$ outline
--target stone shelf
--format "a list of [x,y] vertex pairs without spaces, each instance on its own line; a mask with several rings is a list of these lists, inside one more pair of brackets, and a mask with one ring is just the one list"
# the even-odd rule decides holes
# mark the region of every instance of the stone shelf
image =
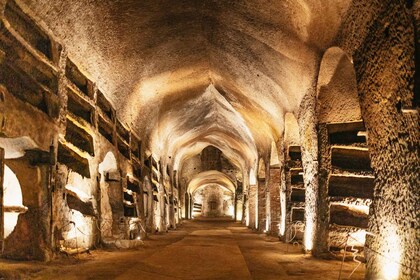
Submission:
[[336,197],[347,197],[364,198],[369,199],[373,198],[374,184],[374,177],[370,176],[363,176],[351,175],[347,176],[343,175],[330,175],[328,182],[328,195]]
[[288,153],[291,160],[301,160],[301,150],[300,146],[296,146],[292,145],[294,146],[289,146]]
[[361,228],[367,228],[368,224],[368,214],[363,212],[358,211],[352,207],[346,205],[340,204],[334,204],[334,203],[330,205],[330,223],[335,224],[341,226],[349,226]]
[[117,146],[118,150],[125,158],[130,159],[130,148],[128,143],[123,140],[118,134],[117,139]]
[[336,167],[343,169],[350,170],[371,170],[369,152],[367,148],[356,147],[342,146],[331,146],[331,164]]
[[65,142],[59,141],[58,148],[58,153],[57,158],[58,162],[63,164],[74,171],[87,178],[90,178],[89,162],[88,159],[75,150]]
[[93,101],[94,95],[93,82],[89,80],[73,62],[69,59],[67,59],[66,65],[65,74],[68,80],[73,91],[78,92],[79,92]]
[[291,210],[292,214],[291,215],[292,222],[299,221],[304,221],[304,208],[294,208],[294,206]]
[[105,138],[112,144],[116,143],[115,142],[114,137],[114,124],[108,120],[104,119],[99,113],[98,118],[98,129],[100,134]]
[[291,195],[291,201],[294,202],[305,202],[305,189],[301,188],[292,188]]
[[67,109],[68,113],[72,114],[77,120],[77,121],[81,123],[85,123],[95,128],[95,107],[93,103],[89,100],[82,96],[71,88],[68,88],[68,96]]
[[116,114],[116,110],[115,110],[110,102],[99,89],[97,92],[97,99],[96,104],[98,109],[99,107],[99,112],[101,112],[104,118],[106,118],[113,123],[114,121],[115,123]]
[[331,123],[327,124],[327,128],[329,136],[329,142],[332,144],[345,144],[362,143],[366,143],[366,137],[363,133],[359,133],[365,131],[364,123],[361,120],[356,122],[340,123]]
[[14,1],[7,1],[4,11],[4,17],[1,25],[6,29],[9,34],[16,38],[27,50],[28,51],[39,60],[42,60],[48,64],[52,61],[56,66],[58,63],[60,49],[61,51],[61,46],[54,41],[44,29],[37,25],[33,19],[21,10]]
[[67,118],[66,134],[65,137],[66,141],[71,143],[80,149],[88,153],[92,156],[94,156],[94,141],[92,135],[84,128],[79,124],[78,124],[71,119],[72,118]]

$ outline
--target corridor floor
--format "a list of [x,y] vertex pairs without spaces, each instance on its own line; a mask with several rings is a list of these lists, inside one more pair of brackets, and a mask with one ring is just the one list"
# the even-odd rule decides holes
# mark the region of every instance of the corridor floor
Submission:
[[[115,251],[96,250],[76,258],[63,259],[46,264],[37,262],[17,262],[0,260],[0,279],[160,279],[333,279],[338,279],[341,261],[315,259],[307,255],[302,255],[300,247],[282,243],[271,237],[256,233],[239,224],[227,220],[215,219],[200,219],[192,221],[183,222],[181,227],[166,234],[150,236],[141,248],[135,250]],[[342,279],[347,279],[351,272],[358,265],[353,262],[347,262],[343,264]],[[360,266],[350,279],[363,279],[364,266]]]

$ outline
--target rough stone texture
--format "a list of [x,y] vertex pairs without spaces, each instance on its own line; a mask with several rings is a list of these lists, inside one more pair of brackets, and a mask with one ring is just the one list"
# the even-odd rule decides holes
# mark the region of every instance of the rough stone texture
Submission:
[[258,227],[257,221],[258,217],[258,185],[250,185],[249,188],[249,193],[247,202],[248,202],[246,209],[247,211],[247,219],[249,227],[253,229],[257,229]]
[[23,205],[29,208],[26,213],[19,215],[18,222],[13,232],[6,238],[4,246],[4,257],[23,260],[31,260],[35,259],[47,261],[52,258],[52,250],[50,241],[51,231],[50,225],[51,211],[51,203],[48,190],[49,186],[48,175],[48,166],[31,166],[25,158],[20,159],[6,160],[5,163],[17,176],[20,183],[23,195]]
[[[24,3],[67,45],[72,59],[87,71],[117,107],[118,113],[126,123],[132,123],[139,134],[144,135],[156,153],[166,159],[178,152],[188,154],[197,152],[197,145],[193,145],[193,140],[213,144],[225,149],[229,157],[235,157],[236,147],[249,168],[257,157],[254,140],[259,149],[269,151],[272,129],[278,137],[283,132],[283,113],[297,110],[306,88],[311,86],[321,49],[326,48],[334,36],[350,1],[329,1],[325,2],[307,1],[300,3],[270,1],[266,3],[243,1],[233,5],[228,1],[209,1],[205,3],[185,1],[175,4],[169,1],[162,3],[130,1],[104,1],[100,3],[85,1],[80,1],[71,5],[58,1],[33,0]],[[212,102],[214,95],[205,94],[209,85],[214,85],[213,93],[233,105],[229,108],[217,107],[212,110],[202,111],[198,105]],[[237,123],[242,123],[250,129],[250,133],[237,127]],[[226,135],[230,137],[230,146],[225,146]],[[216,132],[209,136],[209,127]],[[248,138],[245,145],[240,142],[246,137]],[[191,115],[191,104],[196,108]],[[232,118],[224,118],[233,112]],[[260,118],[255,118],[255,112],[259,114]],[[190,132],[196,126],[196,132]]]
[[[23,214],[10,240],[16,245],[15,256],[20,257],[33,249],[35,258],[48,259],[50,251],[57,249],[61,240],[70,241],[72,247],[95,246],[104,235],[121,240],[135,237],[140,222],[147,230],[164,232],[171,226],[174,213],[169,203],[173,188],[172,174],[179,171],[179,195],[186,218],[190,218],[194,207],[189,188],[211,183],[225,185],[233,194],[238,181],[243,183],[244,218],[252,228],[263,228],[265,219],[272,220],[273,198],[262,191],[271,184],[267,175],[265,185],[257,187],[253,179],[263,177],[258,168],[260,158],[268,159],[273,143],[284,142],[280,150],[282,222],[305,219],[305,249],[313,250],[317,224],[328,221],[326,173],[341,174],[345,168],[339,162],[330,167],[317,159],[326,155],[325,134],[317,139],[317,123],[327,121],[357,120],[361,115],[354,97],[359,96],[362,116],[366,123],[373,168],[376,179],[369,228],[373,234],[367,242],[368,278],[379,278],[385,275],[383,268],[394,268],[385,259],[396,257],[401,265],[394,278],[418,278],[419,254],[418,190],[419,150],[418,112],[406,109],[413,107],[414,63],[414,33],[412,22],[419,22],[417,10],[413,21],[410,1],[277,1],[177,1],[100,1],[16,0],[39,25],[24,17],[24,24],[19,24],[19,13],[13,13],[12,1],[0,0],[1,14],[0,37],[0,143],[7,153],[22,157],[26,148],[39,149],[46,153],[53,147],[50,170],[42,166],[43,181],[39,199]],[[91,200],[101,231],[94,231],[95,218],[82,217],[66,208],[66,184],[74,184],[72,191],[84,192]],[[302,166],[306,201],[291,209],[292,175],[289,168]],[[79,218],[87,225],[89,241],[70,237],[72,231],[60,232],[59,228]],[[146,207],[136,203],[137,195],[127,192],[131,175],[141,182],[148,195]],[[323,245],[327,236],[336,244],[353,229],[332,226],[328,234],[325,228],[317,232]],[[338,46],[346,52],[333,52],[338,57],[334,63],[327,63],[318,76],[322,57],[330,46]],[[23,218],[31,214],[35,224],[41,224],[41,233],[36,240],[25,235],[28,221]],[[116,163],[112,173],[100,169],[108,151],[113,152]],[[369,206],[358,198],[331,198],[334,202],[355,206]],[[302,160],[285,161],[285,154],[291,146],[298,157],[297,147],[301,147]],[[48,221],[49,211],[38,212],[39,203],[48,206],[53,201],[52,221]],[[142,149],[133,144],[132,132],[141,136]],[[155,164],[148,165],[143,154],[155,156]],[[202,156],[207,163],[203,166],[200,153],[204,149],[213,150]],[[24,192],[24,200],[33,197],[33,192]],[[344,78],[350,73],[356,74],[357,80]],[[322,111],[316,112],[317,94]],[[59,164],[53,162],[58,149]],[[371,171],[359,171],[363,176]]]
[[[393,274],[402,279],[420,278],[420,247],[419,236],[420,226],[418,217],[419,193],[419,127],[418,112],[405,113],[400,108],[411,107],[413,98],[414,50],[414,34],[410,10],[403,1],[364,1],[351,6],[343,23],[337,43],[353,57],[358,84],[358,90],[361,101],[362,114],[369,135],[368,144],[375,176],[375,191],[372,207],[372,217],[369,224],[369,230],[375,235],[368,238],[367,245],[372,249],[367,251],[367,278],[385,277],[385,267],[395,267],[395,263],[387,258],[399,259]],[[350,32],[351,26],[356,26],[358,34]]]
[[258,230],[263,232],[266,228],[267,215],[266,208],[266,198],[267,194],[266,187],[266,180],[264,179],[259,179],[258,182],[258,192],[257,196],[258,212]]
[[270,167],[269,183],[270,205],[269,209],[270,213],[270,229],[269,233],[275,236],[279,235],[280,224],[281,214],[280,196],[281,174],[281,169],[279,168]]

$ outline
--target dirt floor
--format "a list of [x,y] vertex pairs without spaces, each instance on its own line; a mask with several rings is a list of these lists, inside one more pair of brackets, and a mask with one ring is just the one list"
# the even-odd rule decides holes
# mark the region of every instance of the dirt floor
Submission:
[[[0,260],[0,279],[161,279],[310,279],[339,279],[339,274],[341,262],[334,260],[320,260],[301,253],[301,247],[282,243],[275,238],[253,232],[240,224],[225,220],[209,219],[201,219],[192,221],[185,221],[178,229],[162,235],[153,235],[144,241],[144,245],[135,250],[116,251],[96,250],[92,251],[88,254],[64,258],[50,263],[30,262],[19,262],[4,260]],[[353,262],[345,262],[342,269],[341,279],[347,279],[351,272],[358,265]],[[361,265],[350,279],[364,279],[364,266]]]

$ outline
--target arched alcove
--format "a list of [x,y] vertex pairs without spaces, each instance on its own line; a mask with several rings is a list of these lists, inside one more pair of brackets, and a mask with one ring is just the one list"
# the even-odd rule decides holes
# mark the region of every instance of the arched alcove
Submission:
[[318,105],[318,123],[335,123],[361,120],[361,113],[357,90],[357,82],[354,67],[350,59],[344,51],[337,47],[332,47],[326,51],[321,62],[317,85]]
[[220,184],[206,184],[200,186],[192,192],[193,206],[193,217],[197,217],[201,216],[206,217],[234,217],[234,194],[230,188]]
[[101,216],[100,222],[101,228],[101,236],[104,238],[112,237],[116,227],[115,225],[117,221],[118,217],[118,212],[121,212],[121,207],[118,207],[120,201],[122,201],[120,186],[120,182],[121,178],[118,169],[118,164],[115,155],[110,151],[106,153],[106,154],[103,160],[99,165],[98,171],[101,176],[100,185],[100,190],[101,198],[100,202]]
[[23,198],[20,183],[15,173],[5,164],[4,172],[3,191],[4,222],[4,238],[7,238],[13,231],[17,224],[18,220],[18,216],[22,213],[26,212],[27,208],[23,204]]

